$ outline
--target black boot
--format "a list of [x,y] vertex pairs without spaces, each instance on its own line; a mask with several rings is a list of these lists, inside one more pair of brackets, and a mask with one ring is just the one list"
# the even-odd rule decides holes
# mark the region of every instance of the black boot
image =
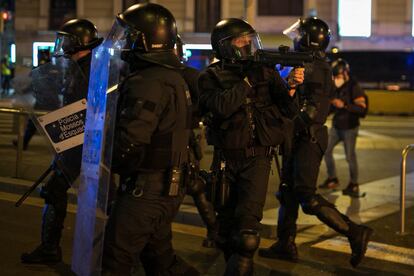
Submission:
[[321,184],[317,187],[324,189],[333,189],[339,186],[339,182],[338,178],[334,177],[335,178],[328,178]]
[[343,195],[347,195],[355,198],[364,197],[365,195],[365,193],[363,193],[361,194],[359,190],[359,185],[356,183],[354,183],[350,182],[346,188],[342,191]]
[[266,249],[259,249],[259,256],[267,258],[280,259],[294,261],[298,261],[298,251],[295,243],[296,231],[297,227],[296,222],[298,215],[299,203],[295,195],[289,186],[282,184],[277,195],[277,197],[281,204],[278,217],[277,233],[278,241],[270,247]]
[[253,258],[247,257],[242,256],[236,253],[231,256],[227,263],[226,269],[224,275],[225,276],[249,276],[253,275]]
[[215,221],[212,227],[207,227],[207,236],[203,241],[202,246],[208,248],[217,248],[216,241],[218,238],[218,225]]
[[54,206],[50,204],[46,204],[44,210],[42,220],[42,241],[40,245],[30,253],[22,253],[21,258],[22,263],[33,264],[46,264],[57,263],[62,260],[62,256],[61,249],[59,245],[63,226],[64,217],[57,215]]
[[298,252],[297,247],[294,241],[295,238],[291,236],[286,239],[282,240],[280,239],[271,246],[272,247],[266,248],[260,248],[258,254],[262,257],[276,259],[282,259],[292,261],[297,261],[298,259]]
[[357,267],[362,260],[365,255],[367,249],[368,243],[373,233],[373,229],[370,228],[366,226],[360,225],[358,225],[356,230],[355,231],[352,236],[348,237],[352,251],[350,262],[353,267]]
[[60,246],[56,247],[57,246],[49,246],[42,244],[32,251],[33,252],[27,253],[23,253],[21,256],[21,262],[27,264],[55,264],[61,262],[62,258],[62,254]]
[[304,209],[304,212],[316,215],[318,219],[337,232],[346,236],[349,240],[352,252],[350,262],[353,267],[356,267],[361,261],[365,255],[368,243],[373,232],[372,229],[366,226],[356,224],[353,222],[346,216],[342,214],[336,209],[334,205],[329,202],[319,195],[316,195],[309,203],[312,209]]
[[228,259],[226,269],[224,275],[227,276],[248,276],[253,275],[253,264],[254,266],[253,258],[256,251],[260,243],[260,236],[257,230],[251,229],[241,229],[240,232],[233,236],[233,246],[237,251]]

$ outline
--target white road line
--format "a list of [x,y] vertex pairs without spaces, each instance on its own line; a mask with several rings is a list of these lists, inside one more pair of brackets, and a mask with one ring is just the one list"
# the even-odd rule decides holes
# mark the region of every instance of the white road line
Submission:
[[[366,257],[387,261],[397,263],[414,266],[414,249],[402,247],[395,246],[377,242],[370,242],[366,253]],[[350,251],[349,243],[346,238],[342,237],[337,237],[320,242],[311,247],[327,250],[350,254],[351,250]]]
[[365,138],[381,139],[386,140],[395,140],[395,137],[384,135],[378,134],[374,132],[360,129],[359,131],[359,135]]

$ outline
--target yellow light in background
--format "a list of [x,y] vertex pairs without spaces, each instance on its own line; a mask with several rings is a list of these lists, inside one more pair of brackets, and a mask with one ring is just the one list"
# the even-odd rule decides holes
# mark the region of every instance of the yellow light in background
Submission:
[[331,50],[331,51],[333,54],[337,54],[339,52],[339,48],[335,47],[334,46]]

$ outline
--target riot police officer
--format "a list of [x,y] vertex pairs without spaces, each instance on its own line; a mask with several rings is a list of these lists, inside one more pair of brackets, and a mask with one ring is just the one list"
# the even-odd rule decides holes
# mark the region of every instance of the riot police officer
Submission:
[[[33,252],[22,254],[21,259],[22,263],[53,263],[60,262],[62,258],[60,243],[67,206],[67,191],[72,183],[76,180],[80,173],[82,150],[82,146],[78,146],[56,156],[52,166],[53,168],[53,173],[44,187],[42,187],[41,195],[45,200],[45,205],[42,218],[41,243]],[[87,96],[89,75],[92,49],[96,47],[101,43],[103,39],[98,37],[98,31],[93,23],[84,19],[73,19],[65,23],[57,33],[54,49],[54,58],[65,56],[75,62],[80,69],[79,75],[72,76],[75,81],[65,88],[65,91],[60,91],[63,95],[63,105],[67,105],[83,99]],[[79,74],[72,72],[67,72],[70,74]]]
[[[217,228],[216,215],[213,204],[208,200],[206,192],[206,181],[208,178],[203,170],[200,174],[200,162],[203,157],[199,136],[194,131],[199,127],[199,123],[202,115],[199,109],[199,94],[198,83],[199,71],[192,67],[184,65],[182,72],[183,77],[189,87],[192,103],[192,130],[190,135],[189,148],[189,158],[188,175],[186,189],[187,194],[191,196],[203,221],[207,228],[207,236],[203,241],[203,247],[215,247],[215,238],[217,234]],[[183,63],[185,62],[184,43],[180,35],[177,36],[176,51],[177,55]]]
[[334,205],[329,202],[316,192],[316,184],[320,163],[327,146],[327,129],[324,125],[329,112],[330,102],[330,96],[332,89],[332,72],[329,64],[326,60],[324,52],[329,43],[330,37],[330,31],[328,25],[323,21],[314,17],[299,20],[284,32],[293,39],[295,51],[312,52],[314,56],[314,61],[305,67],[305,81],[303,85],[298,87],[296,94],[297,107],[301,111],[295,119],[295,135],[292,154],[290,158],[283,160],[282,182],[279,188],[278,197],[280,204],[277,232],[278,241],[269,248],[259,250],[259,255],[263,257],[296,260],[298,256],[295,243],[296,229],[296,223],[299,205],[306,214],[313,215],[336,231],[348,237],[352,251],[350,262],[354,267],[358,265],[364,256],[369,239],[373,231],[368,227],[356,224],[336,209]]
[[135,264],[136,256],[139,256],[147,275],[198,275],[197,271],[187,265],[176,256],[171,243],[172,234],[171,223],[182,201],[185,191],[183,184],[183,169],[187,164],[188,154],[187,149],[191,125],[191,98],[185,81],[182,77],[180,71],[183,67],[174,52],[177,33],[176,22],[170,11],[160,5],[149,3],[133,5],[117,16],[112,33],[114,38],[119,38],[119,43],[126,42],[121,58],[129,64],[130,73],[120,85],[120,97],[118,101],[118,112],[115,127],[115,139],[113,153],[113,171],[120,174],[120,190],[108,221],[104,243],[103,264],[103,274],[129,275]]
[[218,210],[219,234],[216,245],[223,251],[227,263],[225,275],[253,275],[253,255],[258,247],[260,238],[259,231],[266,194],[272,156],[272,147],[279,145],[291,138],[287,134],[291,125],[287,119],[282,115],[281,108],[291,103],[286,85],[273,69],[250,61],[256,50],[261,48],[260,38],[252,26],[241,19],[231,18],[220,21],[213,30],[211,36],[211,44],[219,61],[211,65],[200,75],[199,82],[201,108],[210,114],[211,119],[209,125],[209,141],[220,153],[220,164],[223,174],[220,185],[222,204]]

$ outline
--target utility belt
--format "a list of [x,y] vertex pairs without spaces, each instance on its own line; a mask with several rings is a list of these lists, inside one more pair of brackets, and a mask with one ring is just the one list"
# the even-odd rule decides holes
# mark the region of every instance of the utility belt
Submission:
[[273,147],[268,147],[258,146],[256,147],[250,147],[243,149],[222,149],[221,151],[225,160],[248,159],[247,158],[258,156],[271,156],[275,153]]
[[166,196],[174,197],[180,195],[183,188],[184,178],[183,171],[185,170],[175,167],[168,170],[160,172],[139,172],[133,175],[125,177],[121,177],[120,192],[130,194],[135,197],[140,197],[149,192],[153,194],[158,194]]

